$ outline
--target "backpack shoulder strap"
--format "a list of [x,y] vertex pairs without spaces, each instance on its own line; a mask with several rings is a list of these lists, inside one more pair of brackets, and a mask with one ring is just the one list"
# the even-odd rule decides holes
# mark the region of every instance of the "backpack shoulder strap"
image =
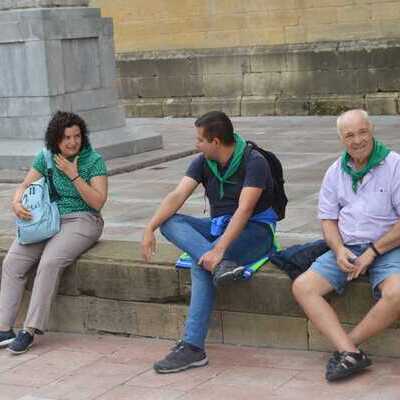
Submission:
[[60,197],[59,193],[55,187],[53,179],[53,164],[52,155],[51,151],[45,148],[44,147],[42,151],[43,153],[45,158],[47,171],[46,177],[48,182],[49,190],[50,201],[52,202],[59,199]]
[[46,163],[47,170],[52,170],[53,168],[53,164],[52,155],[50,151],[48,149],[44,148],[43,148],[42,152],[43,152]]

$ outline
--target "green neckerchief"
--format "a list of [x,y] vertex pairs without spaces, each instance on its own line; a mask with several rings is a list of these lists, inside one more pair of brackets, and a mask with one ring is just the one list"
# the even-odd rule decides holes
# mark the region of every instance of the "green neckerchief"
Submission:
[[348,164],[350,160],[350,155],[345,151],[342,156],[341,161],[341,166],[342,170],[351,176],[352,180],[352,187],[354,192],[357,193],[357,188],[359,184],[367,173],[382,162],[390,152],[390,149],[380,142],[373,138],[374,143],[373,148],[367,163],[361,170],[357,171],[351,168]]
[[242,160],[247,143],[238,133],[234,133],[235,146],[233,154],[229,164],[229,166],[223,176],[220,174],[217,161],[211,160],[206,160],[208,166],[213,174],[218,180],[220,183],[220,199],[222,199],[224,195],[224,189],[223,187],[225,183],[234,183],[228,180],[228,179],[236,173],[239,167]]

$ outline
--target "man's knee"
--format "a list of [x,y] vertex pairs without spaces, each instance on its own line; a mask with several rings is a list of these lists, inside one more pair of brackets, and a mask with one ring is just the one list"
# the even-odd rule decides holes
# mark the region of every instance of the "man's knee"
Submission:
[[397,277],[392,277],[386,282],[382,285],[382,296],[385,300],[395,304],[398,304],[400,308],[400,276],[395,276]]
[[292,288],[292,292],[297,301],[298,300],[304,298],[311,295],[317,295],[322,296],[329,292],[331,289],[330,285],[321,277],[313,271],[307,271],[299,276],[293,283]]
[[309,280],[307,274],[303,274],[296,278],[292,285],[292,291],[293,295],[297,300],[302,298],[307,295],[311,294],[311,287],[308,282]]
[[179,214],[175,214],[172,216],[167,220],[163,222],[160,226],[160,231],[163,236],[167,237],[169,233],[175,231],[178,226],[184,221],[184,216]]

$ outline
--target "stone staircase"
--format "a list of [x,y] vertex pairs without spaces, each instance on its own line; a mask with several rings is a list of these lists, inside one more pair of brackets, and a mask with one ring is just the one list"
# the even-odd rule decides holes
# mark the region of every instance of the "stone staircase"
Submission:
[[[160,244],[158,252],[152,263],[146,264],[141,260],[139,242],[101,241],[65,271],[52,312],[49,330],[56,331],[84,333],[97,333],[102,332],[125,335],[176,339],[180,337],[187,312],[190,292],[190,274],[185,270],[176,270],[173,264],[179,253],[172,245]],[[291,280],[270,263],[249,282],[239,283],[232,287],[221,289],[218,294],[216,308],[212,318],[208,339],[211,342],[305,350],[328,350],[332,348],[307,319],[291,295]],[[373,304],[369,282],[361,280],[352,284],[343,296],[331,295],[329,299],[338,311],[341,321],[349,328],[355,325]],[[400,357],[400,323],[396,324],[363,346],[370,354]],[[32,283],[30,278],[18,320],[22,320],[28,304]],[[10,238],[0,237],[0,259],[2,260],[10,243]]]

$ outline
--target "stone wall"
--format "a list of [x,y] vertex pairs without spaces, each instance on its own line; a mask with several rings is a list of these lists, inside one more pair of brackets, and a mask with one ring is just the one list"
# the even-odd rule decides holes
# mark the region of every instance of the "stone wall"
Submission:
[[116,52],[129,52],[141,50],[150,50],[194,48],[215,48],[241,46],[253,46],[277,44],[307,43],[323,41],[349,40],[398,37],[400,33],[400,0],[209,0],[91,0],[90,5],[101,8],[103,15],[113,17],[115,25]]
[[119,97],[123,100],[127,116],[154,116],[196,116],[214,109],[221,109],[232,116],[336,114],[349,108],[364,107],[372,114],[399,114],[400,73],[400,39],[384,40],[352,41],[273,46],[198,50],[179,50],[159,52],[138,52],[127,55],[120,54],[117,59]]

